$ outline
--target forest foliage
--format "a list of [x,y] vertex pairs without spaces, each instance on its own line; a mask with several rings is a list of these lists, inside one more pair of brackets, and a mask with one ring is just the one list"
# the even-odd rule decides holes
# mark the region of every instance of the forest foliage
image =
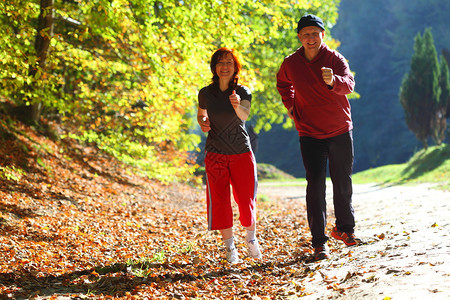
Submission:
[[411,61],[411,66],[410,71],[404,76],[400,91],[400,101],[405,111],[406,122],[409,128],[422,143],[426,150],[428,146],[428,139],[432,138],[437,145],[440,145],[444,139],[447,128],[447,111],[450,95],[450,86],[448,66],[443,56],[439,59],[434,44],[434,40],[430,28],[427,28],[423,34],[418,33],[415,38],[414,51]]
[[[404,76],[410,70],[411,58],[414,51],[414,38],[418,33],[422,34],[427,27],[431,29],[437,54],[447,53],[447,60],[449,60],[450,35],[448,34],[449,22],[450,1],[444,0],[387,0],[383,1],[361,0],[341,0],[338,9],[339,17],[335,25],[331,29],[332,36],[340,42],[338,49],[348,60],[351,69],[355,74],[356,89],[361,98],[351,101],[355,152],[354,173],[384,165],[405,163],[423,146],[407,126],[404,111],[399,100],[399,90]],[[273,126],[273,130],[260,133],[259,150],[256,154],[257,161],[271,164],[297,177],[304,177],[305,173],[301,160],[297,132],[286,130],[280,126]],[[449,132],[447,128],[446,138],[443,142],[448,144]]]
[[[196,107],[198,90],[210,82],[209,59],[215,49],[222,46],[234,47],[241,55],[244,65],[242,82],[250,87],[258,101],[254,102],[252,109],[255,129],[269,130],[272,123],[280,123],[286,117],[279,113],[282,105],[276,94],[274,75],[283,57],[297,47],[294,28],[298,18],[306,12],[320,14],[329,28],[336,22],[338,0],[316,1],[309,0],[291,1],[261,1],[241,0],[215,1],[97,0],[92,1],[70,0],[63,1],[43,0],[11,0],[0,3],[0,29],[2,33],[0,45],[0,101],[12,107],[39,107],[39,116],[29,116],[39,122],[39,117],[61,125],[60,138],[70,137],[91,144],[157,178],[168,179],[172,176],[185,177],[193,172],[190,154],[198,145],[200,138],[195,132],[196,125],[193,116]],[[329,44],[336,47],[339,43],[328,37]],[[28,118],[21,110],[18,117]],[[46,48],[39,41],[48,43]]]
[[414,1],[402,0],[373,1],[367,0],[358,1],[352,0],[343,0],[339,8],[339,20],[332,31],[334,36],[342,42],[339,50],[343,52],[349,60],[351,68],[356,74],[356,87],[361,96],[360,100],[352,102],[352,113],[354,124],[356,170],[363,170],[383,165],[403,163],[408,161],[414,153],[421,149],[421,144],[407,126],[404,112],[399,100],[399,91],[403,78],[410,69],[411,60],[414,50],[414,38],[419,33],[423,33],[426,28],[430,28],[438,55],[450,45],[448,13],[450,9],[450,2],[445,0],[418,0]]

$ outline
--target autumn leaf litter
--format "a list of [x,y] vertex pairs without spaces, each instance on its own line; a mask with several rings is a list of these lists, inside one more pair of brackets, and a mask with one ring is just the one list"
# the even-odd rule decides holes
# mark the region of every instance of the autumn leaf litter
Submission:
[[[449,191],[439,191],[423,185],[417,186],[382,187],[374,185],[355,186],[354,200],[357,219],[357,233],[365,243],[356,247],[344,247],[341,242],[330,240],[331,259],[319,262],[312,261],[304,202],[305,190],[300,186],[282,187],[261,183],[259,188],[258,217],[258,235],[263,251],[263,260],[248,259],[243,241],[244,233],[235,215],[236,238],[243,263],[231,265],[224,261],[223,245],[217,232],[207,232],[203,190],[184,184],[163,184],[136,176],[123,166],[92,148],[79,146],[70,140],[55,143],[26,128],[20,128],[27,133],[27,138],[18,137],[0,146],[2,166],[16,166],[29,171],[18,175],[20,181],[0,179],[0,298],[39,299],[125,298],[130,299],[303,299],[402,299],[447,298],[450,292],[448,265],[449,258],[448,215]],[[329,197],[329,230],[333,226],[332,201]]]

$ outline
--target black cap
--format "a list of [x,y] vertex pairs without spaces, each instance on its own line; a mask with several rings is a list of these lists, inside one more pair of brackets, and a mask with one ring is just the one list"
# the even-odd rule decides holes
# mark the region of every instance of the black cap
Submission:
[[309,15],[305,15],[299,20],[297,30],[297,34],[302,28],[306,27],[311,26],[316,26],[322,29],[323,30],[325,30],[324,24],[321,18],[311,14],[307,14]]

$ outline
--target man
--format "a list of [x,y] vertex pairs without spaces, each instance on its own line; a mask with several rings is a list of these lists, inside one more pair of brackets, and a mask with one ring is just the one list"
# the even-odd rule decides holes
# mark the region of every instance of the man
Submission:
[[329,250],[326,244],[328,237],[325,233],[326,221],[326,202],[325,198],[326,182],[326,168],[328,160],[330,175],[333,185],[333,200],[336,220],[336,224],[331,234],[335,238],[341,240],[348,246],[357,245],[357,240],[354,235],[355,220],[352,204],[352,181],[353,151],[352,122],[349,102],[346,95],[352,92],[355,84],[354,78],[344,57],[336,51],[330,50],[323,40],[325,33],[324,23],[320,18],[314,15],[305,15],[298,22],[297,33],[302,46],[292,54],[285,58],[277,75],[277,88],[289,115],[294,121],[300,137],[300,145],[303,162],[306,170],[307,188],[306,200],[308,221],[311,232],[314,251],[313,257],[317,260],[329,258]]

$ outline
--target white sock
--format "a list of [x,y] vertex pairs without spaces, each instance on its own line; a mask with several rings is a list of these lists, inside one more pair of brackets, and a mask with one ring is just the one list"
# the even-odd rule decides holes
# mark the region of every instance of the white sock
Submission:
[[253,240],[256,240],[256,230],[246,230],[246,238],[247,242],[249,242]]
[[233,235],[231,238],[224,240],[223,241],[225,245],[227,250],[230,251],[234,249],[235,249],[234,239]]

